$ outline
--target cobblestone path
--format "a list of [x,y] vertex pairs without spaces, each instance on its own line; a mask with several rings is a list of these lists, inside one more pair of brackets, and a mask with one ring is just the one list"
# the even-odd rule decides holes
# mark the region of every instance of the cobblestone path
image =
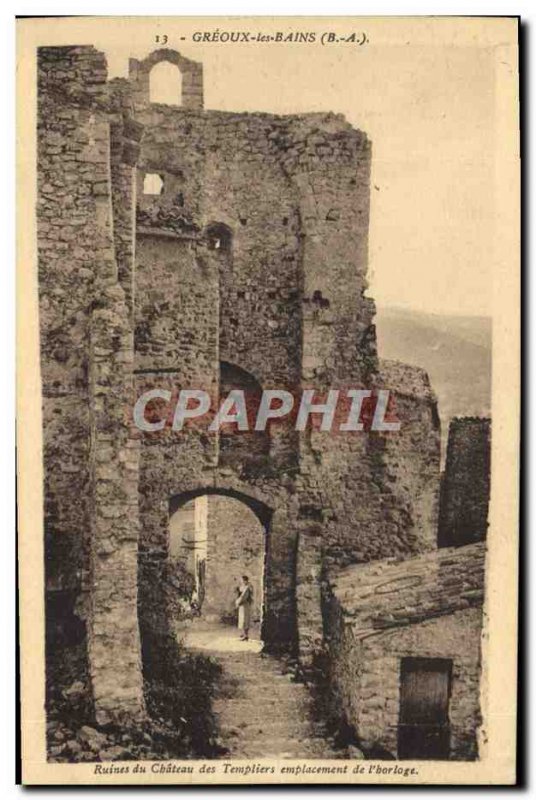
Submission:
[[244,643],[237,641],[236,629],[218,629],[204,634],[196,632],[186,636],[185,641],[190,649],[201,649],[216,658],[223,667],[223,674],[214,708],[218,720],[220,742],[229,752],[227,758],[340,758],[346,755],[344,751],[336,750],[326,735],[322,724],[314,719],[310,694],[306,686],[293,680],[292,674],[284,674],[284,665],[279,659],[259,652],[260,642]]

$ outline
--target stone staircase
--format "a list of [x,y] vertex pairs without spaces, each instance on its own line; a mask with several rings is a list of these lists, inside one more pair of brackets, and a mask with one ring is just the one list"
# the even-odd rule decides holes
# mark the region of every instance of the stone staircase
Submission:
[[274,657],[255,652],[213,652],[224,669],[218,696],[213,704],[220,728],[220,742],[228,751],[228,758],[344,758],[344,751],[336,751],[326,735],[322,724],[314,719],[310,693],[305,685],[294,681],[292,672],[285,675],[283,662]]

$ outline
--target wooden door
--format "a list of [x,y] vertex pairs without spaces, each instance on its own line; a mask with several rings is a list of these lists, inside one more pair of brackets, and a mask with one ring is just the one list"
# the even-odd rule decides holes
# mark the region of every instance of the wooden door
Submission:
[[399,726],[398,735],[398,757],[405,759],[448,759],[450,746],[449,705],[451,681],[452,661],[447,659],[403,658],[401,662]]

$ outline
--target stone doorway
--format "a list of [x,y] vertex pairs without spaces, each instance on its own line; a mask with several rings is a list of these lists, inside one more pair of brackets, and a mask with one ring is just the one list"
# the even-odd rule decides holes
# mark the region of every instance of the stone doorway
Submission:
[[189,575],[193,585],[192,600],[202,619],[209,623],[236,624],[237,612],[235,607],[236,589],[243,575],[247,575],[253,590],[254,601],[252,611],[253,631],[261,638],[266,605],[266,584],[268,549],[268,533],[271,513],[264,504],[235,492],[207,490],[173,497],[169,509],[169,540],[168,557],[171,563],[180,564]]
[[428,759],[439,760],[448,759],[450,747],[449,706],[452,677],[452,659],[404,657],[401,662],[400,675],[400,703],[398,737],[398,758],[403,759]]

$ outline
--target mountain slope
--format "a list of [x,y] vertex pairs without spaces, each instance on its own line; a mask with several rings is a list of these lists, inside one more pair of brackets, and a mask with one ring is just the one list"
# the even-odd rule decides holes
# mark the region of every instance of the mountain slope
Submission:
[[379,307],[376,319],[379,357],[393,359],[424,368],[428,373],[438,398],[443,438],[447,434],[449,419],[454,416],[489,415],[491,410],[491,319],[487,317],[448,316],[390,307]]

